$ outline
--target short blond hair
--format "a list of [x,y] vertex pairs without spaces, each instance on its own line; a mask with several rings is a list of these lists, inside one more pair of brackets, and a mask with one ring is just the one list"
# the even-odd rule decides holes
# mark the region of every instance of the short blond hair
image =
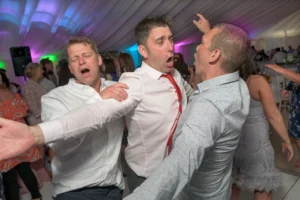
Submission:
[[83,44],[88,45],[86,44],[90,45],[93,50],[96,54],[99,54],[98,49],[96,43],[92,40],[88,38],[84,37],[70,37],[67,44],[66,43],[65,50],[65,54],[68,59],[68,53],[67,51],[70,46],[76,44]]
[[38,68],[42,68],[42,65],[38,63],[28,63],[25,69],[24,73],[26,77],[31,78],[35,76],[36,74],[36,72]]

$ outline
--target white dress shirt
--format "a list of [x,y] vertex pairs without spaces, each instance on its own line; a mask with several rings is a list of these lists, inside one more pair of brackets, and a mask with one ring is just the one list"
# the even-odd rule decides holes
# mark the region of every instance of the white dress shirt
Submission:
[[[133,171],[139,176],[148,178],[161,163],[166,155],[168,138],[179,110],[179,104],[177,94],[175,89],[169,80],[161,77],[162,73],[152,68],[143,62],[141,67],[132,73],[124,73],[119,81],[128,85],[128,99],[122,102],[118,102],[113,99],[99,101],[91,105],[85,106],[54,121],[40,124],[40,126],[45,136],[45,141],[49,142],[57,140],[61,138],[66,138],[81,134],[87,130],[92,130],[102,126],[107,122],[114,120],[126,115],[126,121],[129,132],[128,137],[128,146],[125,151],[126,161]],[[174,70],[173,76],[182,92],[183,97],[181,103],[184,111],[188,101],[188,97],[192,95],[193,90],[181,77],[178,71]]]
[[274,64],[279,63],[283,63],[283,60],[286,56],[287,55],[283,52],[277,52],[277,54],[276,52],[271,60],[272,63]]
[[[116,186],[123,190],[124,186],[123,177],[119,157],[124,124],[122,119],[119,119],[105,124],[102,128],[88,129],[82,132],[86,133],[79,136],[72,136],[67,139],[50,144],[50,146],[55,152],[55,156],[51,164],[52,172],[53,176],[54,196],[58,194],[85,187],[100,186]],[[42,120],[47,121],[55,119],[83,105],[101,100],[100,96],[92,87],[76,83],[74,79],[70,79],[69,84],[55,89],[42,97]],[[102,78],[100,91],[116,82],[106,81]],[[50,127],[51,130],[57,127]],[[85,122],[84,118],[80,120]]]

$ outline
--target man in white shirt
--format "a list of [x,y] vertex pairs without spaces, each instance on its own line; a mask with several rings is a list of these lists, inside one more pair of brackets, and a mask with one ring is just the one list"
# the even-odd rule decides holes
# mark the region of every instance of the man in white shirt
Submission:
[[281,52],[279,47],[275,49],[276,51],[276,52],[272,58],[271,61],[273,64],[279,63],[283,63],[283,60],[286,56],[287,55],[283,52]]
[[[51,164],[53,179],[53,195],[55,200],[69,200],[108,199],[121,200],[124,187],[124,182],[119,158],[122,134],[124,126],[122,118],[106,124],[102,128],[86,131],[84,135],[69,138],[64,140],[48,144],[55,153],[55,156]],[[54,119],[83,105],[98,101],[107,91],[103,90],[116,82],[100,80],[100,69],[98,66],[102,64],[102,60],[99,54],[95,43],[87,38],[71,38],[67,45],[66,54],[68,55],[70,71],[74,74],[75,79],[70,79],[68,84],[64,86],[56,88],[42,97],[42,121],[48,121]],[[114,90],[119,90],[115,85]]]
[[[135,35],[138,45],[139,52],[144,58],[141,68],[132,73],[124,73],[119,81],[128,85],[128,98],[120,103],[110,99],[106,100],[101,100],[58,118],[57,120],[47,122],[35,127],[27,127],[19,128],[23,125],[12,122],[1,119],[0,139],[6,129],[16,133],[13,140],[6,138],[6,142],[17,142],[22,143],[22,148],[17,147],[6,151],[2,151],[7,148],[0,145],[0,153],[5,152],[0,155],[0,159],[20,153],[34,144],[48,143],[69,137],[73,137],[79,135],[88,130],[93,130],[102,126],[107,122],[112,121],[121,117],[125,116],[127,125],[129,131],[128,140],[128,146],[125,151],[125,157],[130,169],[127,173],[129,186],[131,191],[140,185],[144,180],[150,176],[153,172],[162,162],[168,153],[168,149],[171,145],[172,137],[180,115],[187,105],[188,99],[192,94],[193,90],[188,83],[183,80],[178,71],[174,70],[173,65],[174,64],[173,57],[174,44],[169,22],[165,17],[153,17],[142,20],[137,26],[135,30]],[[15,136],[20,137],[18,141]],[[11,123],[15,124],[10,127]]]

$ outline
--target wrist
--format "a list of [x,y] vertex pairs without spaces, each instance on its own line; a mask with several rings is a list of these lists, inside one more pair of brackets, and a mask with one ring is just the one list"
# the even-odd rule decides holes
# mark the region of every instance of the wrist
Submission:
[[30,126],[29,128],[34,140],[34,144],[37,145],[41,145],[45,143],[45,139],[43,133],[41,129],[38,125],[34,126]]

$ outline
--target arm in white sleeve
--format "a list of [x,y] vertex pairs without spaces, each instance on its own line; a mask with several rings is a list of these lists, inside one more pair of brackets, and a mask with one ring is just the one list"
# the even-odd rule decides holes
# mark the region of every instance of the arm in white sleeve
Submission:
[[180,134],[175,141],[171,154],[165,159],[160,167],[139,187],[129,196],[125,200],[164,200],[168,199],[169,200],[174,199],[189,181],[191,178],[195,170],[199,169],[206,151],[211,147],[219,136],[223,128],[224,118],[217,108],[209,102],[195,102],[190,109],[185,109],[190,111],[186,120],[183,124],[182,129],[176,131],[176,134]]
[[[56,94],[52,92],[49,93],[43,96],[41,100],[42,108],[41,116],[43,122],[53,120],[69,112],[68,108],[66,107],[59,97],[60,94]],[[49,144],[49,147],[56,153],[54,154],[64,156],[75,150],[82,142],[85,137],[85,135],[81,135],[80,137],[74,137],[70,138],[67,140],[62,140]],[[98,99],[102,99],[99,97],[98,95]]]
[[141,100],[143,96],[144,90],[143,84],[139,77],[135,76],[134,73],[127,73],[122,76],[120,82],[125,83],[129,88],[127,91],[128,95],[127,99],[121,102],[117,102],[115,99],[100,100],[95,103],[88,105],[83,106],[64,115],[52,121],[50,121],[40,124],[39,125],[44,135],[45,139],[45,143],[50,143],[59,140],[63,139],[67,139],[71,137],[76,137],[90,131],[96,130],[100,128],[106,123],[120,118],[124,116],[135,108]]

